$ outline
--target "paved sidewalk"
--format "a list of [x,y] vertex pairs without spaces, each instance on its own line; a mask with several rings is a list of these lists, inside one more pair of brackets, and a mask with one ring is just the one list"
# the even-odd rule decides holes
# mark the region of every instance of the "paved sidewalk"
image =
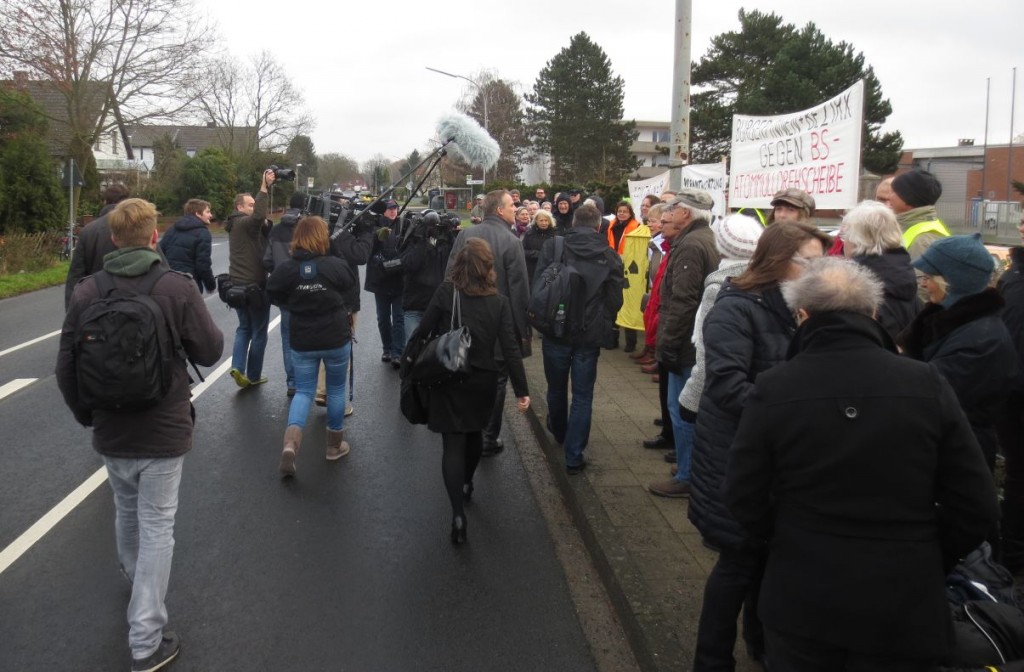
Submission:
[[[640,442],[659,433],[652,420],[659,416],[658,387],[621,349],[601,352],[594,394],[593,422],[589,445],[585,453],[589,463],[582,475],[569,477],[565,472],[563,451],[544,428],[546,388],[540,339],[535,336],[532,356],[524,360],[531,390],[532,409],[528,417],[563,495],[618,613],[641,668],[649,671],[691,670],[705,580],[716,560],[716,554],[702,545],[700,535],[687,519],[688,500],[655,497],[646,488],[650,481],[670,478],[669,465],[663,458],[665,451],[645,449]],[[735,652],[738,672],[756,672],[762,668],[744,656],[742,644]]]

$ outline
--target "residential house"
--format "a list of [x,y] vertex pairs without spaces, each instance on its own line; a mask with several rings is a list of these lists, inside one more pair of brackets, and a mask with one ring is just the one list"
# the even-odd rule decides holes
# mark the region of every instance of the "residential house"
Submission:
[[212,123],[202,126],[162,125],[139,125],[131,127],[128,135],[133,153],[137,156],[141,168],[148,173],[155,166],[154,146],[162,137],[167,137],[190,158],[207,147],[217,147],[241,152],[255,150],[257,142],[255,129],[248,127],[219,127]]

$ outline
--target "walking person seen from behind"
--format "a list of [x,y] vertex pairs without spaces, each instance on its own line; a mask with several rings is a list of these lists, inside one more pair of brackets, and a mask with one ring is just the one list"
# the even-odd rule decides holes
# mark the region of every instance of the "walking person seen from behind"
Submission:
[[343,294],[358,283],[358,278],[345,261],[330,254],[327,224],[320,217],[306,216],[296,225],[291,245],[292,259],[277,267],[268,280],[268,292],[274,303],[290,311],[290,338],[292,362],[295,374],[296,392],[291,399],[279,469],[283,476],[293,476],[305,426],[316,389],[318,368],[322,362],[326,370],[327,398],[326,460],[334,461],[348,454],[350,447],[344,440],[344,425],[346,382],[351,351],[351,317]]
[[493,255],[487,242],[481,238],[470,238],[454,256],[450,265],[447,279],[436,291],[417,329],[409,339],[410,344],[449,330],[457,291],[462,325],[468,328],[471,335],[469,354],[471,373],[463,380],[429,388],[429,430],[442,434],[443,449],[442,468],[445,486],[452,506],[451,541],[456,544],[465,542],[467,529],[464,502],[470,501],[474,490],[473,477],[481,457],[483,446],[483,431],[489,422],[498,392],[497,386],[501,367],[495,356],[496,347],[502,354],[521,413],[530,406],[528,384],[516,335],[510,302],[506,297],[498,293]]
[[[156,207],[138,198],[122,200],[107,217],[116,251],[107,254],[102,271],[79,282],[72,295],[61,334],[56,376],[63,398],[79,423],[93,429],[93,448],[103,456],[116,508],[115,526],[118,558],[132,589],[128,606],[129,644],[133,658],[132,671],[143,672],[162,668],[177,656],[181,645],[176,634],[165,628],[169,620],[165,604],[174,546],[174,525],[184,456],[192,447],[195,411],[190,402],[189,378],[184,358],[175,357],[175,340],[195,363],[212,367],[223,351],[223,335],[214,323],[194,281],[186,275],[166,270],[157,252]],[[92,348],[104,345],[83,331],[83,318],[97,313],[89,308],[103,299],[100,281],[113,283],[108,297],[120,297],[137,292],[148,295],[161,312],[165,325],[157,325],[158,342],[141,341],[147,355],[163,357],[165,389],[156,403],[136,410],[112,410],[91,407],[81,393],[99,384],[101,394],[117,394],[129,381],[112,381],[109,376],[85,375],[82,351],[91,340]]]

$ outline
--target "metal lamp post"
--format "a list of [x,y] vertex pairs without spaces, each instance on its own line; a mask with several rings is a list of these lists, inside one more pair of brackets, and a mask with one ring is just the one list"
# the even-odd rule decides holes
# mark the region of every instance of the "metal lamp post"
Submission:
[[300,180],[300,170],[303,165],[302,163],[295,163],[296,183],[296,189],[302,189],[302,184]]
[[[483,115],[484,129],[488,131],[488,99],[489,95],[486,88],[474,80],[462,75],[451,73],[433,68],[428,66],[424,66],[430,71],[450,77],[461,79],[468,82],[475,87],[479,91],[483,92],[483,107],[484,105]],[[483,179],[486,183],[486,168],[483,171]]]

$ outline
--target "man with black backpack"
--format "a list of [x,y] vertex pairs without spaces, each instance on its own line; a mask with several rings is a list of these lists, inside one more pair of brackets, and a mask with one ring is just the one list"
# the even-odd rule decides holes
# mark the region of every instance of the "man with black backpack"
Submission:
[[175,634],[167,630],[166,594],[173,551],[173,532],[184,454],[191,450],[194,418],[185,359],[204,366],[214,366],[223,351],[223,336],[209,314],[195,282],[187,275],[168,270],[157,253],[156,208],[142,199],[124,199],[107,217],[116,250],[107,256],[102,270],[76,284],[61,333],[56,378],[65,401],[79,423],[93,429],[93,448],[103,456],[115,502],[117,550],[123,572],[133,587],[128,609],[129,643],[133,658],[133,670],[156,670],[176,658],[181,644]]
[[[564,236],[546,242],[541,251],[533,284],[533,295],[528,312],[532,323],[543,335],[542,351],[547,385],[548,429],[565,450],[567,472],[571,475],[579,473],[587,466],[583,454],[589,440],[594,386],[601,347],[613,337],[614,321],[622,305],[625,282],[623,265],[620,258],[598,231],[603,220],[600,212],[594,205],[584,204],[575,210],[572,229]],[[570,377],[572,382],[572,400],[570,408],[568,399]]]

